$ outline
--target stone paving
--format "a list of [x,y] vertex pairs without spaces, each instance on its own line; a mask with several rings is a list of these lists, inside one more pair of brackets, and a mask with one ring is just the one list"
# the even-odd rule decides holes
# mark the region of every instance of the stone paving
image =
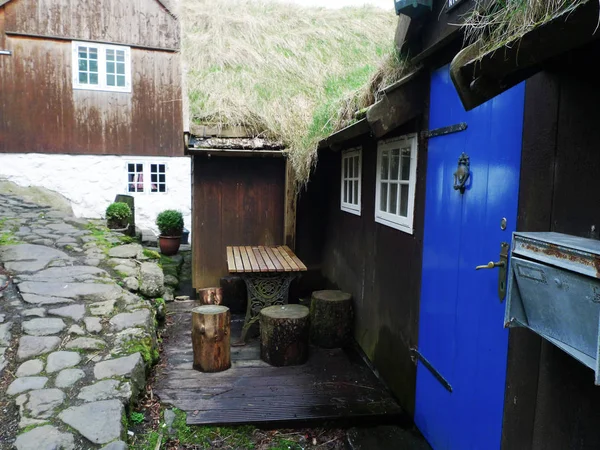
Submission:
[[122,235],[108,232],[100,221],[87,221],[7,195],[0,194],[0,408],[6,416],[1,418],[0,448],[33,449],[126,449],[126,410],[144,388],[148,368],[158,358],[155,314],[156,298],[165,295],[163,272],[154,259],[157,255],[134,243],[124,243]]

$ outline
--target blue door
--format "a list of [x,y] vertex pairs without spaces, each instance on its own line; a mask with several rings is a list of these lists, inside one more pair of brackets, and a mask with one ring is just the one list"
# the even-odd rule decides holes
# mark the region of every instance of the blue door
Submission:
[[[524,100],[524,85],[519,85],[468,113],[464,110],[452,83],[447,66],[432,74],[430,100],[430,130],[465,122],[469,128],[463,131],[430,138],[428,147],[426,201],[419,336],[415,422],[434,449],[491,450],[500,448],[504,396],[508,333],[503,327],[503,306],[498,297],[498,269],[474,271],[476,266],[499,260],[501,242],[509,242],[516,224]],[[469,156],[471,174],[464,193],[453,188],[454,174],[463,151]]]

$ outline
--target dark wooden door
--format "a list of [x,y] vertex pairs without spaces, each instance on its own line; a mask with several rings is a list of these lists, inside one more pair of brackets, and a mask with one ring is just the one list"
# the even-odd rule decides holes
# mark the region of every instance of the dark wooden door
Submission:
[[233,157],[214,157],[195,156],[193,163],[193,235],[193,284],[196,289],[219,286],[219,279],[227,274],[225,247],[229,245],[274,245],[283,243],[285,168],[285,158]]

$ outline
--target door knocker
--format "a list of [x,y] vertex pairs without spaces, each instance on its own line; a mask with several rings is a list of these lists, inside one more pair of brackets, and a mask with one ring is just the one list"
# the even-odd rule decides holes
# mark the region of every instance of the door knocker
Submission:
[[470,159],[468,155],[463,152],[458,160],[458,167],[454,174],[454,190],[460,190],[461,194],[464,194],[466,188],[466,184],[470,176]]

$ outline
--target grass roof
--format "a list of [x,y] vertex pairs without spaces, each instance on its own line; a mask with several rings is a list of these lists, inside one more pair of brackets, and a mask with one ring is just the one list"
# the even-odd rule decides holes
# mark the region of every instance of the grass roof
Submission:
[[315,157],[317,143],[350,120],[348,110],[368,101],[367,90],[356,96],[356,91],[383,77],[379,66],[395,66],[398,59],[393,43],[397,18],[390,6],[389,11],[371,7],[333,9],[301,7],[293,4],[264,1],[232,0],[180,0],[179,14],[183,29],[182,55],[186,66],[190,115],[192,122],[220,126],[244,126],[253,134],[283,141],[288,148],[299,181],[306,181]]
[[498,49],[511,43],[533,29],[563,14],[567,14],[582,4],[592,0],[505,0],[490,2],[486,0],[474,0],[474,7],[470,13],[465,16],[464,29],[467,42],[472,43],[476,42],[480,44],[480,51],[482,55],[490,51]]

